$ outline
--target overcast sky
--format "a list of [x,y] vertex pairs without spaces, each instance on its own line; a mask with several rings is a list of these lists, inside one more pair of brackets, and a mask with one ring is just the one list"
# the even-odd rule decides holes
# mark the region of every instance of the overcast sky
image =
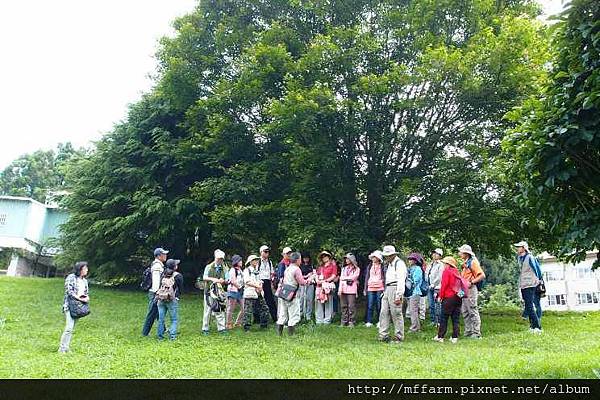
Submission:
[[[0,137],[3,150],[0,154],[0,170],[20,155],[40,149],[51,149],[61,142],[71,141],[76,146],[87,145],[109,131],[114,124],[125,117],[128,104],[136,102],[153,85],[148,75],[154,72],[156,63],[153,57],[159,37],[173,33],[171,23],[175,18],[193,10],[197,0],[15,0],[0,2]],[[547,15],[561,11],[562,0],[542,0]]]

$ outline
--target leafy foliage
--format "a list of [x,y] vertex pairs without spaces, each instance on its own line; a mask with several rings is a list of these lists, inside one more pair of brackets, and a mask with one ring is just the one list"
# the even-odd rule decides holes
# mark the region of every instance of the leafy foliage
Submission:
[[539,90],[548,56],[544,29],[535,19],[537,9],[531,1],[397,0],[272,1],[224,0],[200,2],[194,12],[175,21],[176,37],[162,39],[156,88],[130,109],[129,119],[98,143],[95,154],[69,171],[73,194],[66,203],[74,216],[66,227],[65,259],[86,258],[98,266],[97,272],[109,276],[132,273],[153,246],[168,246],[199,265],[216,247],[247,254],[264,242],[276,250],[287,244],[313,253],[324,246],[338,253],[350,250],[364,254],[385,242],[407,249],[427,250],[434,244],[450,248],[468,240],[489,257],[506,252],[519,227],[508,204],[484,173],[498,153],[498,144],[508,124],[502,115]]
[[[531,98],[507,115],[516,125],[503,143],[508,175],[517,185],[518,192],[515,199],[524,207],[531,208],[534,212],[523,222],[534,224],[541,222],[549,234],[547,240],[549,250],[570,260],[583,260],[586,252],[600,247],[600,3],[592,0],[573,0],[556,25],[553,42],[558,52],[552,64],[550,82],[546,85],[543,95]],[[600,263],[600,259],[595,262],[596,268]]]

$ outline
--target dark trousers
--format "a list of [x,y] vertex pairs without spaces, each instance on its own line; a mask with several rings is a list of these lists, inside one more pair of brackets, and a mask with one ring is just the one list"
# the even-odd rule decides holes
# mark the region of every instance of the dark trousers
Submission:
[[142,336],[148,336],[155,320],[157,320],[159,315],[157,303],[155,300],[155,293],[148,291],[148,309],[142,331]]
[[[263,279],[263,293],[264,299],[269,310],[273,322],[277,322],[277,307],[272,290],[271,281],[267,279]],[[259,307],[254,308],[254,321],[260,321],[260,316]]]
[[[539,304],[539,296],[536,292],[536,287],[527,288],[521,289],[521,293],[525,304],[525,313],[528,317],[530,322],[530,329],[541,329],[541,323],[537,313],[534,310],[534,304],[537,300],[537,304]],[[540,314],[541,312],[541,308],[539,308]]]
[[459,334],[459,323],[461,311],[462,302],[462,298],[455,296],[448,298],[442,300],[441,311],[441,319],[438,331],[438,337],[443,338],[446,333],[448,325],[448,321],[451,317],[453,327],[452,338],[458,338]]

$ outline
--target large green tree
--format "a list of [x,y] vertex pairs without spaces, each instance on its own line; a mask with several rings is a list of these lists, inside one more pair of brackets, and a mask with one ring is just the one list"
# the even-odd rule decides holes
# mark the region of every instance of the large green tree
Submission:
[[[504,141],[505,156],[503,162],[509,178],[516,182],[515,198],[520,206],[532,212],[523,219],[523,224],[540,225],[546,232],[545,240],[548,250],[569,260],[582,260],[587,252],[600,247],[600,2],[592,0],[574,0],[561,16],[554,29],[553,45],[557,53],[552,63],[550,79],[541,96],[534,96],[510,113],[509,117],[516,125]],[[600,258],[594,265],[600,265]]]
[[288,244],[311,252],[325,246],[337,251],[350,250],[365,252],[385,242],[426,251],[434,244],[451,246],[467,240],[489,255],[504,253],[519,225],[498,229],[509,211],[483,172],[495,156],[507,122],[501,119],[506,112],[539,89],[548,57],[543,27],[535,19],[537,8],[532,1],[460,0],[347,0],[319,1],[273,0],[260,2],[244,0],[200,1],[195,12],[176,21],[177,36],[161,40],[157,87],[130,111],[129,118],[100,142],[94,155],[70,170],[73,195],[66,201],[74,217],[65,228],[67,257],[87,257],[110,276],[126,273],[155,245],[167,245],[195,260],[207,258],[215,245],[229,251],[250,252],[266,241],[277,248]]

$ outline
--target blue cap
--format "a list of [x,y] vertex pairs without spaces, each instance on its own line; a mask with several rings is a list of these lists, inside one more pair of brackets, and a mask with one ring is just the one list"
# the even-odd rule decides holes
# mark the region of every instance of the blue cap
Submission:
[[169,253],[169,251],[164,249],[160,247],[154,250],[154,257],[158,257],[160,255],[165,254],[165,255]]

